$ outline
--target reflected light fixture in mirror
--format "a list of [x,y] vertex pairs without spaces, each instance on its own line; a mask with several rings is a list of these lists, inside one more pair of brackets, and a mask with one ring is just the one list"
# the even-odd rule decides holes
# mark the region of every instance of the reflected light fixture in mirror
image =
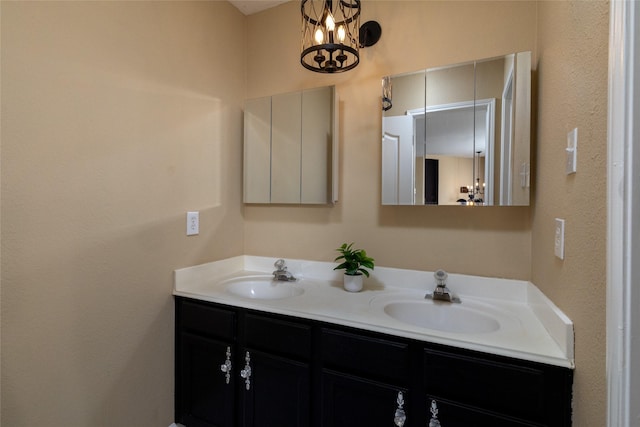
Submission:
[[360,27],[360,18],[361,4],[360,0],[301,0],[302,29],[301,64],[309,70],[322,73],[335,73],[347,71],[356,67],[359,62],[359,48],[371,46],[377,42],[381,34],[380,24],[372,20]]
[[484,203],[483,197],[485,193],[486,186],[486,182],[480,183],[480,157],[481,151],[477,151],[474,156],[473,161],[473,173],[474,181],[473,185],[467,186],[465,192],[468,193],[468,200],[461,199],[457,200],[463,205],[483,205]]

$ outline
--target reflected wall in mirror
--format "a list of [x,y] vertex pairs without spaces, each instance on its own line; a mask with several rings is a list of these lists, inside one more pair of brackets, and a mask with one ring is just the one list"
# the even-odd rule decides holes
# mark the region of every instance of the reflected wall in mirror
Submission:
[[325,204],[334,203],[337,199],[337,123],[336,116],[337,106],[334,86],[324,87],[254,99],[246,101],[244,116],[244,185],[243,198],[245,203],[309,204]]
[[504,206],[529,205],[530,178],[531,52],[521,52],[500,57],[435,68],[383,78],[383,91],[386,97],[382,120],[382,205],[487,205]]

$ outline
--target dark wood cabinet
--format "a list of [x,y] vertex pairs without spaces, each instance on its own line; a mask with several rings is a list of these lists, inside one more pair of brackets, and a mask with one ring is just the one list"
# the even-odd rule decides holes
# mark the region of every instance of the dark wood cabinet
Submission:
[[[394,414],[398,408],[398,394],[402,392],[403,400],[406,396],[407,389],[394,385],[326,369],[322,371],[321,418],[321,426],[345,427],[360,426],[394,426]],[[407,422],[404,426],[410,426]]]
[[[245,367],[250,364],[252,373],[250,387],[245,383],[245,390],[241,391],[242,400],[241,409],[243,427],[310,427],[311,371],[309,361],[311,354],[311,326],[305,323],[276,316],[244,311],[240,317],[242,320],[239,335],[243,346]],[[248,356],[251,363],[246,363]]]
[[306,427],[310,426],[310,369],[309,364],[261,352],[248,350],[251,360],[252,375],[250,389],[242,391],[242,426],[249,427],[266,427],[279,426]]
[[[394,418],[405,419],[404,427],[424,427],[436,420],[444,427],[570,427],[573,370],[565,368],[408,339],[316,321],[176,297],[176,421],[190,427],[310,427],[395,426]],[[225,369],[228,351],[231,369]]]
[[[397,395],[401,394],[403,402],[407,395],[409,382],[410,358],[409,344],[405,341],[392,339],[375,334],[370,334],[332,327],[321,327],[320,332],[320,346],[322,371],[321,378],[321,425],[337,427],[358,426],[393,426],[395,413],[399,407]],[[401,410],[407,411],[403,403]]]
[[[429,368],[424,370],[423,390],[429,399],[444,407],[444,402],[450,402],[453,407],[468,408],[464,411],[459,411],[463,420],[452,426],[489,425],[470,421],[473,416],[482,419],[491,414],[502,420],[498,425],[515,425],[569,426],[571,422],[570,398],[572,391],[572,370],[535,363],[489,355],[480,358],[475,352],[460,350],[453,351],[442,347],[424,349],[423,364]],[[442,409],[447,413],[457,412],[453,409]],[[454,415],[447,416],[454,419]]]
[[222,427],[235,425],[234,408],[234,394],[235,378],[230,377],[227,384],[225,374],[221,372],[220,367],[225,360],[227,349],[231,355],[234,348],[226,343],[189,334],[183,334],[179,350],[181,357],[177,387],[179,389],[180,411],[183,415],[180,421],[187,426],[207,427],[211,426]]
[[221,368],[223,364],[228,365],[235,353],[235,333],[236,315],[235,311],[220,308],[215,306],[181,299],[176,306],[177,327],[176,332],[176,395],[175,399],[176,413],[181,415],[179,421],[191,427],[222,427],[235,425],[235,378],[230,372],[226,373]]
[[189,427],[310,427],[311,372],[309,362],[311,351],[311,327],[303,322],[285,320],[281,317],[204,302],[178,298],[176,302],[176,420]]
[[428,421],[423,425],[428,426],[432,419],[437,419],[440,423],[442,427],[539,427],[540,424],[534,423],[512,418],[498,413],[485,411],[451,402],[440,400],[429,400],[433,406],[428,405]]

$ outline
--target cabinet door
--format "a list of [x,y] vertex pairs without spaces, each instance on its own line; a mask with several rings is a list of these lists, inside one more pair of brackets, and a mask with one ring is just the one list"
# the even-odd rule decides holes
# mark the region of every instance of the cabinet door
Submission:
[[271,199],[271,96],[247,101],[245,106],[244,125],[244,168],[243,191],[245,203],[269,203]]
[[334,130],[333,115],[334,87],[330,86],[303,91],[302,98],[301,171],[301,204],[325,204],[331,201],[332,193],[333,141],[337,136],[333,134]]
[[[394,419],[398,405],[398,393],[402,391],[405,401],[407,396],[406,389],[345,374],[325,369],[322,374],[321,415],[322,419],[321,426],[326,427],[379,426],[394,426]],[[410,412],[405,407],[406,415],[405,427],[425,425],[412,420]]]
[[300,92],[272,96],[271,163],[271,203],[300,203],[301,181],[301,105],[302,95]]
[[233,348],[230,344],[220,341],[189,334],[182,334],[180,341],[180,351],[181,355],[178,367],[178,381],[176,385],[182,414],[180,422],[190,427],[234,427],[234,376],[232,370],[227,383],[227,374],[220,369],[227,359],[227,349],[231,350],[231,361],[233,357]]
[[[251,375],[245,383],[238,384],[242,401],[243,421],[241,425],[245,427],[306,427],[310,425],[310,369],[308,364],[253,350],[249,350],[249,364],[251,368]],[[240,369],[246,369],[247,360],[244,365]]]

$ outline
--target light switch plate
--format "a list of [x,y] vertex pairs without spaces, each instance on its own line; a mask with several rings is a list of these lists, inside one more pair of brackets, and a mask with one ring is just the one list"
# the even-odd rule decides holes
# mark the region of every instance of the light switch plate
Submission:
[[562,260],[564,259],[564,240],[565,220],[557,218],[555,220],[555,229],[554,250],[555,256]]
[[578,129],[574,128],[572,131],[568,132],[567,137],[566,160],[566,175],[576,173],[577,169],[577,147]]

